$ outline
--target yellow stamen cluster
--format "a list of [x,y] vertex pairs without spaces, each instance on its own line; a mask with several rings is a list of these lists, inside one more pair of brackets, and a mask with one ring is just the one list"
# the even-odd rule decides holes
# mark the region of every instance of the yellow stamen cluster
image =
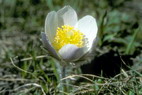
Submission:
[[82,33],[78,30],[71,26],[67,25],[63,25],[60,29],[58,26],[57,30],[54,40],[52,43],[53,47],[57,50],[61,49],[64,45],[71,44],[76,45],[78,47],[83,47],[84,43],[84,37],[83,33]]

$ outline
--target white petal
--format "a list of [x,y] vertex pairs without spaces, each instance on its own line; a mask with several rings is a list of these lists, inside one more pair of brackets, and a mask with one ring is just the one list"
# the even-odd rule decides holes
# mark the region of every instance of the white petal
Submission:
[[98,29],[97,24],[95,18],[93,18],[93,17],[88,15],[88,16],[83,17],[83,18],[78,21],[75,27],[81,31],[86,37],[87,38],[89,43],[88,42],[89,46],[89,50],[92,46],[93,42],[93,40],[96,38]]
[[53,11],[49,13],[46,18],[45,23],[45,32],[51,42],[52,42],[56,33],[56,32],[58,25],[58,20],[57,13],[54,11]]
[[76,46],[72,44],[68,44],[64,46],[59,50],[59,53],[64,60],[69,61],[76,61],[77,60],[84,55],[87,51],[87,47],[79,48]]
[[54,49],[51,45],[51,44],[46,35],[43,31],[41,34],[42,40],[42,42],[44,46],[52,56],[58,59],[59,59],[59,57],[55,50]]
[[78,60],[74,63],[76,63],[75,66],[78,67],[85,64],[89,63],[93,60],[95,55],[96,55],[95,50],[96,50],[96,46],[98,39],[94,39],[93,43],[93,47],[86,53]]
[[[63,20],[59,22],[62,22],[62,25],[66,25],[75,26],[75,25],[77,21],[77,15],[75,11],[72,7],[68,6],[63,7],[65,8],[60,9],[57,13],[60,20],[62,19]],[[60,26],[61,26],[61,25],[60,24]]]

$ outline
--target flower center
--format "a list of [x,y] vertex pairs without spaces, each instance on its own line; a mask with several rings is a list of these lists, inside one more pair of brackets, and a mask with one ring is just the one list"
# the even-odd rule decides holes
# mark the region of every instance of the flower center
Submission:
[[78,30],[71,26],[67,25],[63,25],[62,27],[58,27],[57,30],[55,37],[52,44],[55,49],[57,50],[61,49],[64,45],[71,44],[76,45],[78,47],[83,47],[85,43],[84,42],[85,38],[83,33],[82,33]]

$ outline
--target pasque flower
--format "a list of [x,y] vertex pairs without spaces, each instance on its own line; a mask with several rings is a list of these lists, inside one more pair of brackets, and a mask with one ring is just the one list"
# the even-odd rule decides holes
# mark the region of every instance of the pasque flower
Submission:
[[66,62],[77,62],[80,60],[86,60],[87,57],[91,55],[93,50],[95,47],[94,43],[96,43],[97,32],[98,30],[96,20],[92,16],[88,15],[84,17],[79,20],[75,11],[72,7],[68,6],[63,7],[63,8],[56,12],[55,11],[51,11],[47,16],[45,22],[45,32],[43,32],[41,33],[43,45],[51,55],[52,56],[57,59],[59,60],[63,60]]

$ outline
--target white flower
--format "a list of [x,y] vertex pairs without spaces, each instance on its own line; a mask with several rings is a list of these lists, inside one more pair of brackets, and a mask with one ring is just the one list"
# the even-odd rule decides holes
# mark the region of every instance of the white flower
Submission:
[[56,12],[54,11],[53,11],[49,13],[48,14],[45,21],[45,33],[43,32],[41,33],[43,45],[48,51],[51,55],[57,59],[59,59],[70,62],[76,62],[81,59],[84,58],[86,59],[91,53],[93,48],[95,47],[94,43],[96,40],[97,32],[98,30],[96,21],[93,17],[88,15],[78,20],[77,15],[74,9],[69,6],[65,6],[65,7]]

